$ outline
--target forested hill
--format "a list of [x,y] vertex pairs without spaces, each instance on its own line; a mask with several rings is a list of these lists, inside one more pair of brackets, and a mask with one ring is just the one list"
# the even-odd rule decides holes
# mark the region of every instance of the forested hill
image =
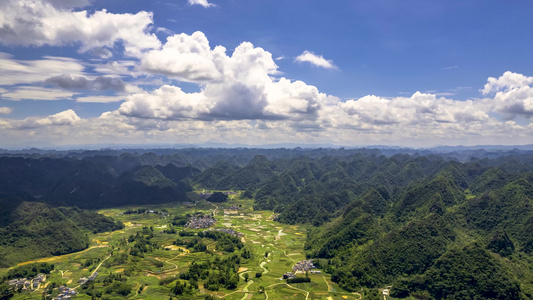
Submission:
[[[526,151],[477,151],[444,153],[365,149],[187,149],[149,151],[120,151],[57,153],[10,154],[0,158],[0,198],[8,207],[14,198],[46,206],[52,216],[61,215],[74,222],[73,213],[56,207],[65,206],[92,208],[134,204],[152,204],[195,200],[190,192],[193,188],[213,190],[244,190],[243,196],[255,199],[254,208],[258,210],[272,210],[279,214],[276,220],[291,224],[301,223],[309,226],[305,254],[333,275],[332,279],[348,290],[356,291],[362,287],[384,287],[392,284],[392,294],[396,297],[414,296],[423,299],[533,299],[533,177],[533,153]],[[74,227],[70,226],[74,245],[84,246]]]
[[189,166],[180,167],[170,164],[165,166],[144,164],[134,157],[108,157],[97,156],[89,158],[81,159],[68,157],[60,158],[42,158],[0,157],[0,192],[5,195],[9,195],[41,201],[53,206],[76,206],[82,208],[96,208],[135,204],[160,203],[187,200],[186,193],[192,189],[188,180],[201,171]]
[[0,201],[0,267],[7,267],[17,263],[37,258],[74,252],[87,248],[89,243],[87,233],[112,231],[123,228],[123,224],[95,212],[66,207],[54,208],[40,202],[27,202],[22,199],[13,197],[2,197]]

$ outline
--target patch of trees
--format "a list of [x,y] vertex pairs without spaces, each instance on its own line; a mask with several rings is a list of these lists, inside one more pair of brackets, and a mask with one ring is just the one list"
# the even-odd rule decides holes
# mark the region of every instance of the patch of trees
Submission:
[[197,285],[187,284],[187,282],[181,283],[180,280],[178,280],[175,285],[176,286],[172,287],[171,292],[175,295],[184,295],[182,294],[189,295],[193,295],[198,288],[198,286]]
[[183,230],[178,233],[178,234],[183,237],[186,236],[194,236],[197,234],[193,231],[191,231]]
[[253,258],[253,253],[250,249],[246,248],[245,247],[241,254],[241,257],[245,259],[249,259]]
[[185,247],[193,252],[205,252],[207,249],[207,244],[203,243],[201,238],[195,236],[195,237],[188,239],[177,239],[175,242],[174,240],[172,244],[180,246],[185,246]]
[[199,231],[198,236],[208,238],[217,241],[216,249],[220,251],[229,252],[231,253],[238,249],[242,249],[244,245],[239,237],[236,237],[224,232],[212,230],[200,232]]
[[152,242],[150,238],[153,238],[153,228],[149,228],[145,226],[142,232],[136,232],[135,236],[133,234],[128,237],[128,243],[133,244],[130,249],[130,255],[135,256],[144,257],[144,253],[151,252],[155,249],[159,248],[161,246],[156,242]]
[[228,197],[229,196],[221,192],[215,192],[210,196],[206,199],[206,200],[210,202],[223,202],[227,201]]
[[168,226],[170,227],[164,229],[163,232],[163,233],[172,234],[176,234],[177,232],[175,228],[171,226]]
[[311,282],[311,279],[308,277],[296,277],[294,278],[290,278],[286,280],[288,284],[293,283],[307,283]]
[[127,276],[124,274],[109,274],[109,275],[97,277],[97,279],[93,281],[89,281],[81,286],[82,291],[88,295],[94,298],[101,298],[105,294],[115,295],[120,296],[126,296],[131,293],[133,286],[132,284],[127,283]]
[[229,289],[235,289],[239,281],[238,273],[237,273],[240,263],[240,256],[234,254],[227,257],[221,258],[217,256],[213,259],[209,259],[206,261],[200,263],[193,261],[189,267],[189,270],[180,274],[180,279],[186,280],[190,280],[192,284],[200,279],[204,280],[204,287],[209,290],[213,291],[217,291],[222,287]]
[[188,221],[190,217],[190,215],[181,215],[179,216],[175,216],[171,222],[172,225],[175,226],[185,226]]

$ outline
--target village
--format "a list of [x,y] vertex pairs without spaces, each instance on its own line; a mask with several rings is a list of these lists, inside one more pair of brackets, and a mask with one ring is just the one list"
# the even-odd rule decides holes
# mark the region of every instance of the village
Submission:
[[313,270],[317,267],[313,265],[313,260],[304,260],[296,263],[293,267],[293,271],[291,272],[284,273],[282,279],[292,279],[296,278],[296,274],[309,272],[313,274],[319,274],[322,272],[318,270]]
[[63,300],[70,299],[78,295],[78,293],[74,290],[63,285],[58,288],[59,289],[59,293],[58,296],[53,300]]
[[44,274],[38,274],[35,278],[31,279],[33,278],[28,279],[28,278],[15,279],[8,281],[8,284],[16,290],[24,291],[29,290],[35,290],[39,288],[40,284],[46,281],[46,275]]
[[[203,199],[206,199],[213,195],[213,193],[205,192],[201,192],[197,194]],[[223,194],[228,196],[238,194],[234,191],[224,191]]]
[[215,218],[210,215],[204,215],[199,217],[195,216],[192,216],[189,220],[185,226],[185,227],[193,229],[201,229],[208,228],[215,224],[217,221]]

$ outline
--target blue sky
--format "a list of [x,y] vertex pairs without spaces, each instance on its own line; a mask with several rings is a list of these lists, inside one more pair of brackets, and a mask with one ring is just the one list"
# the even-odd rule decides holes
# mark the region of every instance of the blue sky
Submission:
[[272,143],[331,144],[351,146],[381,144],[421,147],[437,145],[518,144],[533,143],[531,119],[533,108],[532,18],[533,4],[528,1],[515,1],[512,5],[499,1],[334,1],[286,1],[188,0],[170,1],[8,0],[0,3],[0,147],[15,147],[49,145],[193,143],[218,142],[258,145]]

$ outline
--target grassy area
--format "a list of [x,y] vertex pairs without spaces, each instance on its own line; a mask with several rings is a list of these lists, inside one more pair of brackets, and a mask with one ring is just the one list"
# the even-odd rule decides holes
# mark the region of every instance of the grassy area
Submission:
[[[170,204],[154,206],[142,206],[143,209],[165,211],[169,215],[155,214],[122,214],[127,210],[134,210],[142,207],[124,207],[100,210],[99,213],[112,217],[123,222],[126,226],[123,230],[92,235],[90,248],[80,252],[35,260],[55,263],[55,268],[49,276],[47,281],[65,285],[84,293],[77,281],[82,277],[88,277],[99,266],[98,273],[102,276],[113,274],[126,274],[126,283],[132,286],[128,299],[169,299],[169,289],[175,285],[175,280],[165,285],[160,285],[160,280],[177,275],[188,270],[193,261],[201,261],[209,257],[230,255],[215,250],[215,242],[206,238],[206,242],[211,254],[202,252],[190,253],[184,247],[171,245],[180,235],[163,233],[175,216],[199,212],[216,214],[217,222],[213,228],[231,228],[244,234],[242,239],[246,248],[252,251],[252,259],[242,259],[238,272],[240,277],[236,290],[229,290],[222,288],[214,293],[203,288],[203,281],[199,281],[199,294],[209,294],[227,299],[285,299],[359,299],[361,295],[345,292],[332,282],[329,274],[309,274],[311,283],[286,284],[281,278],[283,273],[291,271],[294,263],[305,259],[304,247],[306,227],[282,224],[270,219],[273,213],[269,211],[252,211],[253,200],[240,198],[238,194],[231,195],[226,203],[210,203],[203,201],[194,205]],[[152,228],[153,236],[152,240],[162,246],[144,254],[144,257],[130,257],[127,263],[109,263],[121,254],[125,253],[130,235],[134,235],[144,227]],[[29,293],[16,294],[15,299],[23,299],[42,298],[42,289]],[[250,280],[245,283],[244,274],[248,274]],[[231,206],[238,206],[238,210],[226,209]],[[90,298],[86,295],[80,294],[79,299]],[[184,227],[174,227],[180,232]],[[256,273],[261,273],[261,277],[256,279]],[[113,258],[102,263],[108,256]],[[0,269],[0,275],[7,271]]]

